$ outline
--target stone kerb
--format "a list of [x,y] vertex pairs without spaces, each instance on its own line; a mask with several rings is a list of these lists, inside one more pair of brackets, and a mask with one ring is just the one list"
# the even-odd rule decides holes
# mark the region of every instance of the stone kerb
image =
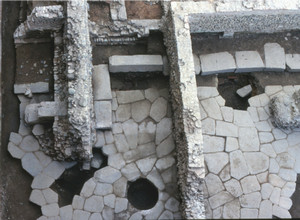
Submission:
[[204,157],[207,168],[204,187],[206,214],[206,218],[271,218],[274,216],[281,218],[291,218],[289,211],[292,205],[291,197],[295,190],[296,185],[297,173],[299,173],[299,149],[300,144],[299,135],[299,129],[289,130],[279,129],[272,124],[269,108],[270,99],[282,91],[291,92],[300,88],[299,86],[267,86],[264,93],[250,98],[247,111],[238,110],[225,106],[225,101],[219,94],[215,87],[198,87],[198,96],[200,105],[203,136],[204,140]]

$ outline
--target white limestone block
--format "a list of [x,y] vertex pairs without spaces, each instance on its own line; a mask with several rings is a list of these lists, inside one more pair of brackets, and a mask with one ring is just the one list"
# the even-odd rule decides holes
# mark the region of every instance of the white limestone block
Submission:
[[147,118],[148,117],[150,113],[151,103],[147,100],[143,100],[136,102],[132,104],[131,111],[132,117],[135,122],[140,122]]
[[193,54],[193,58],[194,64],[195,74],[198,75],[200,74],[201,70],[200,61],[199,57],[195,54]]
[[228,181],[224,183],[224,185],[227,191],[233,195],[234,197],[238,197],[242,195],[243,193],[240,183],[235,179],[233,178]]
[[242,208],[241,211],[241,219],[257,219],[258,215],[258,209]]
[[103,64],[101,65],[95,65],[92,79],[93,83],[93,95],[94,101],[112,100],[111,88],[110,79],[108,68],[108,65]]
[[219,152],[217,153],[208,153],[204,155],[204,159],[208,168],[209,171],[215,174],[218,174],[225,166],[229,161],[228,156],[228,154],[223,152]]
[[255,128],[247,127],[240,127],[239,130],[239,141],[240,149],[243,151],[257,151],[259,150],[259,146],[260,144],[258,136],[257,131]]
[[122,176],[119,170],[115,169],[111,167],[107,166],[95,172],[94,176],[97,180],[102,182],[105,183],[113,183],[117,180]]
[[95,128],[98,129],[110,129],[112,126],[112,116],[111,101],[94,101],[94,108],[95,112],[96,124]]
[[37,176],[39,174],[43,171],[43,167],[39,161],[33,153],[27,153],[22,157],[22,161],[21,159],[23,169],[25,169],[29,174],[33,176]]
[[114,182],[113,186],[114,194],[119,197],[125,197],[127,190],[127,184],[128,180],[124,177],[121,177],[121,178]]
[[103,183],[97,183],[96,187],[94,191],[94,194],[99,196],[103,196],[113,193],[113,188],[111,184]]
[[225,189],[219,177],[218,176],[211,173],[210,173],[206,176],[205,177],[205,181],[207,188],[209,196],[212,196],[224,190],[226,190]]
[[173,197],[171,197],[166,201],[165,206],[165,208],[170,211],[172,212],[176,212],[179,211],[179,206],[180,204],[178,200]]
[[203,152],[206,153],[212,153],[224,151],[225,139],[222,137],[211,136],[207,135],[203,135]]
[[261,71],[263,70],[265,66],[258,52],[256,51],[237,51],[235,54],[236,61],[236,65],[237,67],[235,72],[237,73],[252,72],[256,72]]
[[252,192],[254,193],[245,194],[247,195],[242,195],[240,198],[241,207],[246,208],[259,208],[259,207],[261,200],[261,194],[258,192]]
[[154,103],[152,105],[150,111],[150,117],[156,121],[157,122],[159,122],[162,118],[166,116],[167,110],[167,102],[164,98],[160,97],[161,98],[156,99]]
[[221,191],[220,193],[216,194],[213,196],[209,198],[209,202],[212,209],[214,209],[229,202],[233,200],[234,198],[231,194],[225,191]]
[[84,206],[84,210],[90,212],[101,212],[103,210],[104,206],[103,197],[101,196],[96,196],[94,195],[86,199]]
[[208,115],[210,117],[217,120],[223,120],[222,114],[219,106],[215,98],[210,98],[201,101],[201,104]]
[[215,53],[203,55],[200,55],[200,61],[201,65],[202,75],[208,75],[222,73],[234,72],[236,68],[235,60],[231,54],[227,52],[222,52],[218,53]]
[[216,87],[211,87],[199,86],[201,87],[197,87],[197,94],[198,98],[200,101],[205,99],[215,97],[219,95],[219,93]]
[[216,125],[215,120],[210,118],[205,118],[207,119],[202,120],[202,133],[204,134],[211,135],[215,135],[216,131]]
[[223,213],[223,218],[228,219],[239,219],[240,217],[240,204],[238,199],[236,199],[232,201],[228,203],[227,202],[224,206]]
[[17,158],[15,159],[20,159],[24,156],[25,152],[14,144],[15,143],[9,142],[8,146],[8,150],[12,157]]
[[286,54],[286,62],[287,70],[290,72],[299,72],[300,70],[300,54]]
[[235,125],[234,124],[221,121],[216,121],[216,135],[221,136],[238,137],[238,127]]
[[91,213],[86,211],[80,210],[74,210],[73,215],[73,220],[78,220],[89,219],[90,215],[91,215]]
[[267,219],[271,219],[272,217],[272,202],[268,200],[263,200],[260,205],[258,218]]
[[240,110],[233,110],[234,114],[234,124],[235,124],[240,127],[254,127],[254,124],[251,117],[250,118],[250,114],[246,111]]
[[275,186],[273,186],[269,183],[265,183],[263,184],[262,184],[261,188],[261,192],[262,198],[263,200],[268,199],[269,199],[273,191],[274,187]]
[[230,158],[230,166],[231,176],[239,180],[240,179],[249,174],[248,165],[247,167],[246,161],[244,157],[244,156],[240,150],[235,150],[237,151],[234,151],[229,154]]
[[59,212],[59,207],[57,203],[52,203],[54,204],[50,204],[42,206],[41,210],[43,215],[46,216],[50,217],[53,216],[58,216]]
[[129,163],[131,164],[128,164],[121,169],[121,173],[130,181],[134,181],[135,180],[140,176],[140,172],[136,165],[133,163]]
[[17,94],[24,94],[27,89],[30,89],[32,93],[48,93],[49,91],[49,83],[45,82],[35,82],[37,83],[23,84],[14,84],[14,93]]
[[284,48],[283,48],[277,43],[267,43],[264,45],[265,63],[265,71],[277,71],[281,72],[285,70],[285,63],[286,65],[285,57],[285,53]]
[[249,176],[245,177],[240,181],[243,191],[244,194],[247,194],[253,192],[259,191],[261,188],[259,182],[257,180],[256,176]]
[[237,90],[236,93],[242,98],[243,98],[251,94],[252,90],[252,88],[250,84],[248,85],[243,87]]
[[222,116],[223,116],[225,122],[233,122],[233,108],[225,106],[221,107]]

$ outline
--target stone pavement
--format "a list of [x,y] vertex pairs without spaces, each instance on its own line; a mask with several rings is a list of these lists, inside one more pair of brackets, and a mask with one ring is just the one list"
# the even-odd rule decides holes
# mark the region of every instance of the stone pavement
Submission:
[[269,110],[269,100],[281,91],[292,92],[300,88],[299,86],[267,86],[264,93],[250,98],[247,111],[238,110],[225,106],[225,101],[219,94],[215,87],[198,87],[198,95],[200,106],[202,121],[204,141],[204,156],[207,169],[205,180],[206,185],[204,190],[206,201],[206,218],[271,218],[275,216],[279,218],[291,218],[289,211],[292,205],[291,197],[295,190],[297,175],[300,171],[300,153],[299,149],[300,143],[300,129],[288,130],[281,130],[273,126]]

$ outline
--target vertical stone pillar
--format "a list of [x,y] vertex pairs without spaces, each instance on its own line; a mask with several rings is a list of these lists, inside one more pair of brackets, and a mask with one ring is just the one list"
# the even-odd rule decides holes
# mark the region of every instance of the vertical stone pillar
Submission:
[[195,74],[192,50],[191,39],[187,14],[181,13],[176,13],[180,4],[172,2],[168,15],[166,17],[166,23],[164,33],[164,38],[170,65],[170,84],[173,113],[173,120],[175,128],[175,132],[174,136],[176,144],[178,164],[178,181],[181,194],[182,204],[182,214],[185,219],[196,219],[205,218],[204,198],[203,197],[202,186],[205,175],[205,171],[203,149],[203,143],[201,125],[201,121],[199,104],[197,96],[197,91]]

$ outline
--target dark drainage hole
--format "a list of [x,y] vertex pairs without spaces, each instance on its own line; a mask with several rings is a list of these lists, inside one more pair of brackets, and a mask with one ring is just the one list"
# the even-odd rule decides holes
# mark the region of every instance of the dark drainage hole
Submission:
[[[81,165],[78,164],[73,167],[69,169],[65,170],[65,171],[60,178],[55,181],[51,188],[53,190],[58,193],[59,199],[59,207],[71,204],[74,196],[79,195],[83,186],[86,181],[93,177],[95,171],[99,170],[93,167],[89,170],[81,170]],[[103,168],[103,167],[107,166],[107,157],[103,155],[101,149],[95,149],[94,147],[93,152],[94,156],[99,157],[99,156],[103,159],[102,161],[99,169]]]
[[146,179],[142,178],[130,183],[129,182],[128,194],[127,194],[129,202],[136,208],[141,210],[145,210],[150,209],[155,206],[158,200],[158,190],[154,185],[153,183]]

